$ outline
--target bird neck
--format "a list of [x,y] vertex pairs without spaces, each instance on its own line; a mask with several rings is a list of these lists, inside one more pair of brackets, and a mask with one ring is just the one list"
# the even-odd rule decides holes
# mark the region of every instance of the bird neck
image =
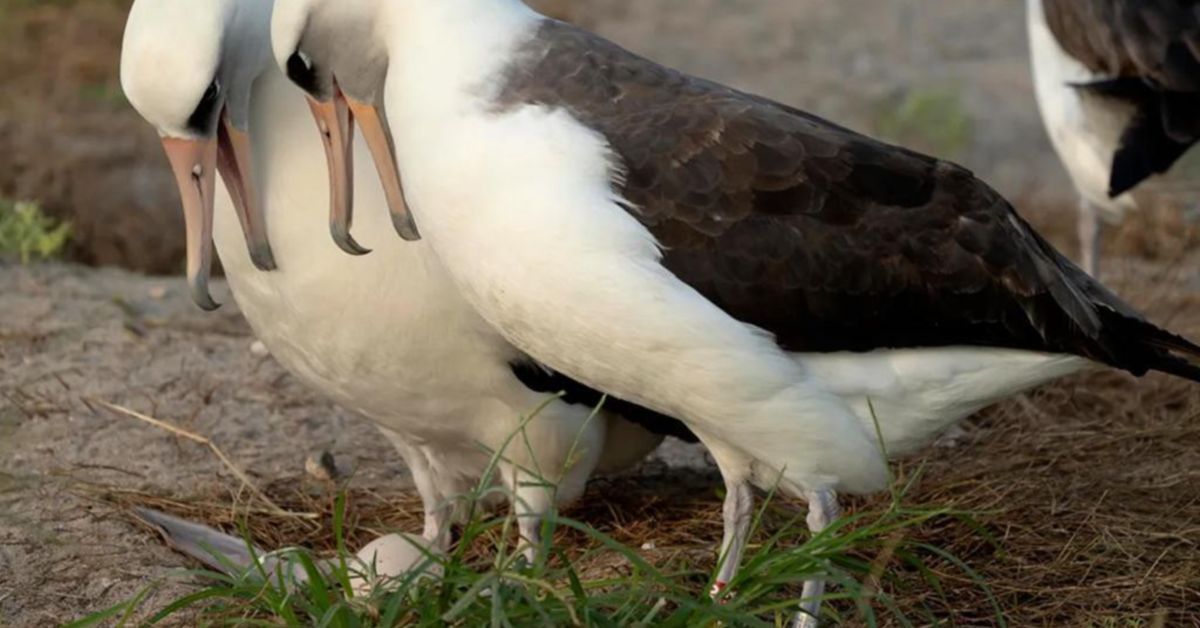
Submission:
[[222,49],[222,73],[229,88],[227,106],[234,125],[243,130],[248,129],[250,110],[250,100],[254,84],[263,74],[273,67],[273,58],[270,45],[270,22],[274,0],[239,0],[227,14]]
[[399,0],[381,3],[384,35],[392,68],[389,77],[410,84],[414,81],[422,85],[422,89],[436,89],[438,85],[453,87],[469,86],[473,89],[486,88],[478,83],[505,62],[515,45],[531,33],[542,17],[518,0]]

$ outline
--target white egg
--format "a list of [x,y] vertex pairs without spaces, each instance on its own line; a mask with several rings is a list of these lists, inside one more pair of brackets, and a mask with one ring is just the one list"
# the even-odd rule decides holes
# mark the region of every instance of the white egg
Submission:
[[406,534],[388,534],[377,539],[368,544],[357,553],[358,564],[352,567],[351,583],[356,596],[368,596],[377,586],[384,586],[420,567],[425,575],[439,579],[443,573],[442,566],[438,562],[426,560],[431,556],[438,557],[444,555],[441,549],[420,535]]

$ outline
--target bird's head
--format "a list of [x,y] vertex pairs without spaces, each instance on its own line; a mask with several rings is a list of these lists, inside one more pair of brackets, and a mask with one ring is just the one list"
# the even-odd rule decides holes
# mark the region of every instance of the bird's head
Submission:
[[419,235],[404,200],[392,137],[383,108],[384,86],[388,69],[388,56],[383,37],[378,0],[277,0],[272,22],[272,45],[276,62],[289,79],[305,93],[324,144],[329,165],[331,193],[331,229],[334,239],[343,250],[356,255],[366,253],[349,235],[353,206],[353,133],[356,125],[361,129],[376,164],[396,230],[405,240],[419,240]]
[[136,0],[127,21],[121,57],[121,84],[132,106],[159,132],[179,188],[187,226],[187,270],[193,298],[202,309],[217,308],[207,289],[212,255],[212,228],[215,182],[218,171],[224,180],[245,231],[251,259],[262,271],[276,268],[252,175],[249,136],[250,101],[253,82],[270,63],[269,31],[270,1],[266,0]]

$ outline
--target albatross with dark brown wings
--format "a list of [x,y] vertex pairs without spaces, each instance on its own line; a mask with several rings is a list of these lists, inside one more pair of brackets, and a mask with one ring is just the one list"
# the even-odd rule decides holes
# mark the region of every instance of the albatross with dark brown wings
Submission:
[[1081,197],[1079,229],[1084,267],[1093,274],[1097,271],[1102,214],[1112,220],[1137,207],[1129,192],[1150,177],[1164,173],[1200,139],[1200,0],[1028,0],[1028,21],[1038,99],[1049,134]]
[[[1199,347],[1151,324],[1047,244],[1002,197],[962,167],[875,141],[794,108],[662,67],[592,34],[536,15],[516,0],[369,0],[348,4],[324,0],[279,0],[272,29],[276,59],[317,102],[347,101],[349,108],[375,117],[385,104],[392,141],[382,167],[397,169],[417,224],[467,299],[504,336],[539,360],[599,390],[681,419],[707,445],[726,479],[724,563],[716,577],[718,590],[733,581],[752,512],[751,486],[772,487],[810,499],[810,527],[819,531],[838,513],[834,491],[867,492],[885,487],[885,456],[915,451],[953,423],[995,401],[1072,372],[1108,365],[1140,375],[1154,369],[1197,380]],[[823,584],[807,581],[801,624],[815,621]]]

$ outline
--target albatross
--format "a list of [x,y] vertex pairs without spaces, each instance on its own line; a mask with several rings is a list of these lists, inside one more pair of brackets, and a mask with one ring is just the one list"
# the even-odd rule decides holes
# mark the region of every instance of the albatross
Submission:
[[[515,0],[279,0],[271,29],[276,62],[312,101],[356,114],[318,122],[350,128],[361,112],[375,144],[390,148],[379,168],[394,171],[417,226],[471,306],[511,342],[545,365],[602,391],[680,419],[706,444],[727,483],[719,589],[733,583],[750,522],[754,487],[778,489],[809,500],[809,527],[819,532],[838,515],[836,492],[867,493],[885,488],[887,454],[904,455],[979,408],[1055,378],[1107,365],[1141,375],[1153,369],[1200,381],[1200,347],[1153,325],[1054,249],[997,192],[957,165],[884,144],[792,107],[665,68],[584,30],[543,17]],[[815,625],[824,582],[807,580],[797,625]]]
[[1130,192],[1149,177],[1164,173],[1200,139],[1200,0],[1028,0],[1028,25],[1037,98],[1047,131],[1080,196],[1078,228],[1083,268],[1093,275],[1098,273],[1102,219],[1117,220],[1137,206]]
[[[577,499],[593,470],[614,470],[637,462],[662,439],[625,418],[688,436],[665,417],[613,399],[593,418],[600,394],[537,364],[499,335],[462,298],[428,245],[396,239],[394,228],[411,239],[419,236],[404,217],[402,199],[388,196],[376,180],[365,144],[347,139],[332,156],[351,174],[359,174],[358,203],[378,211],[364,212],[354,231],[374,252],[361,256],[366,250],[350,234],[351,187],[329,184],[325,151],[334,147],[311,132],[309,113],[297,91],[275,67],[269,47],[271,0],[136,0],[129,15],[122,52],[121,81],[131,104],[158,130],[179,183],[188,227],[189,275],[194,299],[204,309],[217,306],[206,289],[212,238],[235,298],[257,336],[288,371],[347,409],[367,417],[382,427],[411,471],[425,510],[424,537],[445,544],[454,515],[451,500],[473,490],[496,452],[503,453],[497,479],[513,488],[512,504],[519,513],[522,539],[536,547],[541,518],[554,503]],[[229,193],[214,186],[218,168]],[[389,207],[400,217],[393,223],[383,207]],[[550,490],[538,473],[558,486]],[[545,401],[562,389],[566,396]]]

